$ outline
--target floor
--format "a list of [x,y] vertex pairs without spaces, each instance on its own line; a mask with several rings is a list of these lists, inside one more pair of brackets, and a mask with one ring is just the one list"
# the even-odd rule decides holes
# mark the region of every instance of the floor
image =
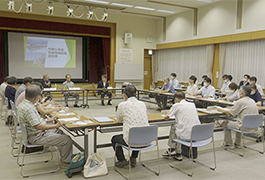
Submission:
[[[242,157],[224,150],[221,146],[223,141],[223,131],[214,133],[216,151],[217,167],[215,171],[213,171],[203,166],[194,163],[195,172],[192,178],[196,179],[257,179],[264,179],[265,156],[257,152],[246,149],[246,155]],[[11,140],[9,127],[5,126],[4,121],[0,121],[0,128],[1,143],[0,150],[0,179],[24,179],[20,174],[20,167],[16,164],[17,159],[11,155]],[[150,179],[154,180],[159,179],[167,180],[174,179],[192,179],[190,177],[176,170],[169,167],[167,159],[160,157],[160,163],[161,171],[159,177],[144,168],[139,164],[134,168],[132,170],[132,179]],[[100,101],[90,101],[90,108],[82,109],[84,108],[75,108],[69,107],[78,113],[87,117],[102,116],[113,116],[115,107],[120,102],[124,100],[114,100],[111,106],[100,106]],[[108,170],[108,175],[92,178],[96,180],[104,179],[115,180],[120,180],[125,179],[113,170],[113,159],[114,153],[112,148],[108,147],[97,150],[105,153]],[[213,158],[211,150],[211,144],[207,146],[199,149],[199,154],[197,160],[213,165]],[[27,179],[67,179],[68,177],[64,174],[64,170],[60,169],[58,172],[28,177]],[[155,149],[141,153],[143,154],[142,159],[153,168],[157,168],[156,153]],[[54,163],[47,165],[37,165],[29,166],[27,173],[36,172],[39,170],[48,169],[54,165]],[[108,133],[104,134],[99,134],[98,138],[98,142],[103,143],[108,143],[113,135],[118,133]],[[173,161],[173,163],[185,169],[189,170],[190,162],[187,162],[185,158],[182,162]],[[254,139],[248,138],[246,142],[252,147],[261,149],[262,147],[260,143],[256,143]],[[161,140],[159,143],[160,155],[167,149],[167,140]],[[155,105],[147,103],[148,113],[156,113],[155,109],[156,109]],[[159,128],[159,135],[167,135],[170,127]],[[72,138],[83,146],[83,137]],[[84,179],[82,174],[77,174],[72,177],[72,179]],[[122,169],[125,174],[128,174],[128,170]],[[74,153],[79,151],[75,148],[74,148]]]

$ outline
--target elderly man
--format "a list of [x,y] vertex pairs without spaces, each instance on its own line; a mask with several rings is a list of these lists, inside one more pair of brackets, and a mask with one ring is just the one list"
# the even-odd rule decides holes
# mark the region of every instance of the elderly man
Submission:
[[75,98],[75,102],[74,107],[78,107],[76,108],[80,107],[77,105],[79,100],[79,94],[74,92],[75,91],[63,91],[64,90],[69,90],[70,88],[74,88],[75,86],[74,87],[74,82],[71,81],[71,76],[70,74],[66,74],[65,78],[66,80],[67,81],[63,82],[62,88],[63,94],[64,94],[66,107],[68,107],[68,100],[69,96],[73,96]]
[[15,95],[15,103],[17,99],[21,93],[25,91],[26,87],[32,83],[33,81],[34,80],[30,77],[25,77],[23,80],[23,82],[18,88]]
[[180,139],[189,141],[191,137],[190,138],[192,128],[194,125],[198,125],[201,124],[199,120],[196,108],[194,103],[187,102],[185,99],[185,94],[182,92],[176,92],[174,96],[175,100],[175,104],[171,107],[168,114],[165,118],[165,120],[168,120],[171,116],[175,116],[175,124],[172,125],[170,130],[168,142],[168,146],[170,147],[171,151],[166,151],[163,153],[163,157],[167,157],[171,154],[172,157],[177,160],[181,161],[182,159],[181,148],[181,144],[177,143],[172,143],[172,140],[175,139],[180,138]]
[[[168,77],[166,78],[164,78],[164,84],[162,88],[163,89],[159,89],[155,90],[155,92],[160,93],[175,93],[175,91],[172,84],[169,79]],[[162,110],[166,108],[167,102],[167,96],[159,95],[159,93],[156,97],[156,100],[159,107],[157,110]]]
[[[127,145],[128,143],[129,129],[133,127],[147,126],[149,125],[146,111],[147,111],[145,104],[142,102],[137,100],[135,96],[136,96],[136,88],[132,85],[127,85],[124,91],[124,94],[125,102],[121,102],[118,106],[117,112],[116,113],[116,117],[118,122],[123,123],[123,134],[113,136],[111,141],[112,143],[113,148],[115,151],[115,147],[116,143]],[[122,148],[119,146],[116,150],[116,155],[118,160],[115,164],[116,167],[127,167],[129,162],[125,159]],[[136,166],[136,159],[138,156],[139,151],[134,151],[133,150],[132,155],[130,158],[131,162],[131,166],[134,167]]]
[[[243,120],[245,115],[257,115],[258,113],[258,108],[255,102],[249,97],[251,92],[251,88],[248,86],[242,86],[239,92],[240,99],[237,101],[235,101],[234,106],[231,107],[231,109],[223,108],[217,108],[217,109],[226,114],[234,116],[237,116],[237,121],[224,121],[222,125],[224,128],[224,146],[228,148],[232,147],[233,143],[231,134],[231,130],[227,130],[227,127],[231,127],[239,129],[241,128],[243,124]],[[242,137],[241,133],[236,132],[236,139],[234,145],[235,148],[242,148],[241,145],[241,137]]]
[[[44,74],[43,77],[44,78],[39,81],[42,85],[43,88],[51,88],[51,83],[49,79],[49,75],[48,74]],[[44,91],[43,94],[44,96],[48,96],[53,97],[51,93],[48,91]]]
[[66,123],[65,121],[59,121],[55,124],[46,124],[59,118],[55,117],[50,119],[41,119],[35,107],[35,105],[39,100],[41,96],[41,89],[35,85],[31,85],[26,88],[25,95],[25,99],[19,104],[18,109],[18,115],[20,122],[24,124],[26,128],[28,137],[28,142],[33,144],[42,145],[52,145],[58,147],[61,157],[61,168],[66,168],[69,164],[73,149],[72,144],[72,139],[68,136],[64,134],[61,130],[57,129],[62,125]]

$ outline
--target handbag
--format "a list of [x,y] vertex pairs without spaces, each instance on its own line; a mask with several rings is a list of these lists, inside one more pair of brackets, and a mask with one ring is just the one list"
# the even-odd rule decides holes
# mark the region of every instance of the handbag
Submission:
[[83,176],[86,178],[94,177],[103,175],[107,175],[108,171],[104,152],[97,152],[99,153],[94,153],[89,156],[87,160],[85,166],[84,164]]
[[71,160],[69,165],[65,171],[64,171],[67,176],[70,177],[71,177],[71,169],[74,169],[79,168],[84,166],[85,162],[84,153],[82,152],[74,154],[71,156]]

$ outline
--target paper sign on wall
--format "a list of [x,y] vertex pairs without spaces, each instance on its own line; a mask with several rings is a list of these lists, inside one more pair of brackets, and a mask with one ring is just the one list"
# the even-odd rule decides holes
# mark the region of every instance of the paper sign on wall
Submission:
[[125,48],[119,48],[119,63],[122,64],[132,64],[133,62],[133,49]]

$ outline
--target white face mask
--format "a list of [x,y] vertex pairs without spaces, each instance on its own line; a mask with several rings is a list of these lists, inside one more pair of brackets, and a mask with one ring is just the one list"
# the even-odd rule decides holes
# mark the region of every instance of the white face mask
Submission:
[[247,79],[245,78],[241,79],[245,82]]
[[175,77],[171,76],[170,75],[170,79],[173,79]]
[[204,87],[207,87],[208,85],[208,83],[204,82]]
[[229,80],[224,80],[224,83],[227,83],[228,81]]
[[251,91],[250,95],[254,95],[256,91]]
[[167,85],[166,81],[164,84],[165,85]]
[[253,84],[253,82],[249,82],[249,84]]

